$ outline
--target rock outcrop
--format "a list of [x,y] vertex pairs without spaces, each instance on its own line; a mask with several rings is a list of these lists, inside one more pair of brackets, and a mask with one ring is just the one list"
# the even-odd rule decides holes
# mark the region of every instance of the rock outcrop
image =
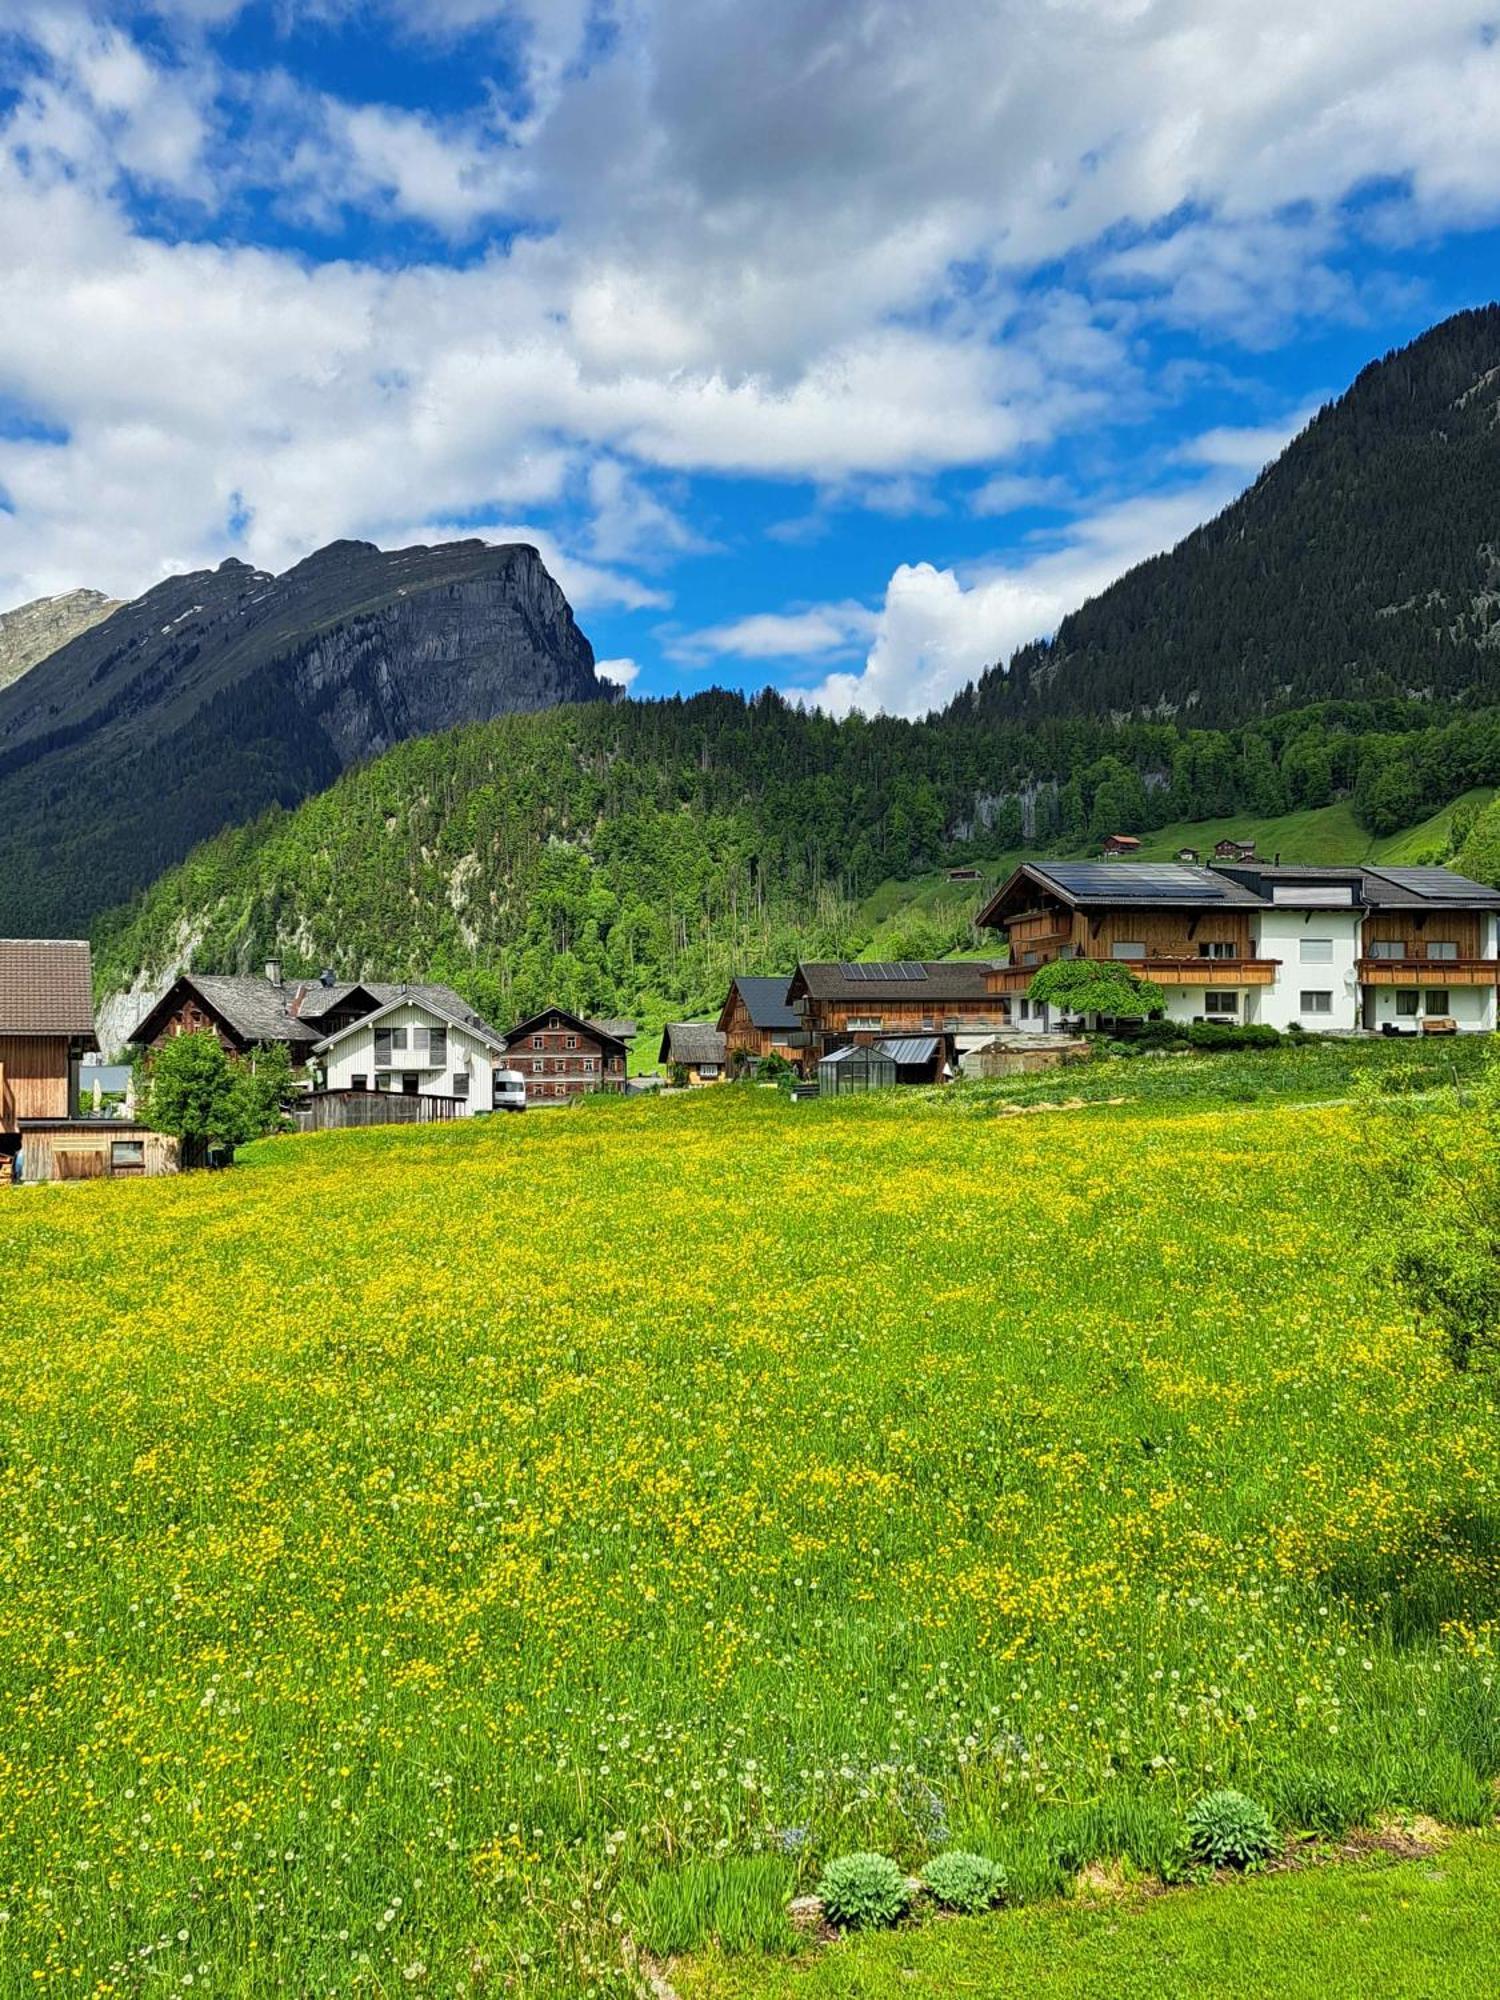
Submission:
[[32,601],[0,615],[0,690],[10,685],[37,664],[118,610],[120,602],[93,590],[81,589]]
[[322,790],[345,768],[410,737],[561,702],[613,699],[617,691],[596,676],[592,649],[534,547],[468,542],[390,552],[348,541],[335,543],[278,577],[237,562],[168,580],[52,653],[0,694],[0,933],[80,934],[98,912],[128,898],[210,833]]

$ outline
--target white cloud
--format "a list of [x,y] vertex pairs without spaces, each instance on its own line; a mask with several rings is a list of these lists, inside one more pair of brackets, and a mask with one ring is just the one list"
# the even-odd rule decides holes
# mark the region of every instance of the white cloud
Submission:
[[639,676],[640,670],[639,664],[629,658],[615,658],[596,661],[596,672],[602,678],[628,691]]
[[1007,659],[1019,646],[1053,631],[1064,616],[1140,560],[1171,546],[1223,505],[1235,483],[1213,474],[1207,480],[1173,493],[1110,506],[1075,524],[1061,546],[1008,563],[978,567],[964,575],[926,563],[902,564],[891,577],[864,668],[828,674],[818,685],[797,690],[809,703],[839,715],[855,709],[917,716],[942,705],[985,668]]
[[1181,462],[1219,468],[1253,479],[1304,429],[1316,413],[1314,408],[1306,408],[1293,416],[1279,422],[1247,427],[1219,426],[1202,433],[1177,448],[1175,455]]
[[825,655],[847,653],[877,630],[877,614],[857,602],[825,603],[786,613],[759,613],[685,633],[670,641],[666,649],[671,658],[694,666],[720,657],[751,661],[818,658]]
[[[0,261],[20,310],[0,317],[0,395],[67,442],[0,441],[0,585],[22,593],[84,581],[118,589],[173,564],[239,553],[274,567],[337,533],[405,536],[430,519],[568,519],[586,587],[622,589],[626,565],[686,554],[702,539],[668,477],[703,472],[813,481],[831,500],[912,512],[944,469],[975,467],[981,513],[1012,503],[1029,449],[1146,407],[1141,331],[1161,319],[1265,343],[1302,315],[1367,313],[1371,295],[1340,271],[1349,232],[1485,220],[1500,214],[1500,48],[1484,35],[1492,0],[1366,0],[1354,13],[1279,0],[884,0],[630,0],[601,35],[589,0],[389,0],[377,11],[329,0],[361,32],[374,11],[429,39],[456,36],[488,93],[483,109],[450,116],[332,98],[283,76],[231,74],[205,30],[234,11],[233,0],[169,0],[178,38],[137,35],[145,11],[122,0],[15,0],[0,35],[26,53],[16,101],[0,121]],[[129,199],[145,187],[246,240],[267,208],[374,254],[320,264],[276,247],[217,248],[132,227]],[[464,244],[469,262],[412,261],[412,223]],[[1340,204],[1377,177],[1392,191],[1377,215],[1353,218]],[[1055,259],[1070,275],[1038,297],[1026,281]]]

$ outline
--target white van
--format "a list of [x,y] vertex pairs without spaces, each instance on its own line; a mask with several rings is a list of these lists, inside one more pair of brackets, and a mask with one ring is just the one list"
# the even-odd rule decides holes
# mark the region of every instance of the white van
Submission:
[[497,1111],[524,1111],[526,1107],[526,1086],[524,1077],[518,1071],[507,1069],[498,1069],[493,1072],[493,1108]]

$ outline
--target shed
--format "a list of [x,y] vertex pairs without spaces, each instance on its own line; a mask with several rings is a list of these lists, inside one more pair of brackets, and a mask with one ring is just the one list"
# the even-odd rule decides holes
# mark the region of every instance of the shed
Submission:
[[935,1035],[929,1036],[885,1038],[874,1044],[876,1051],[889,1055],[896,1066],[896,1081],[901,1084],[914,1085],[942,1083],[950,1073],[951,1037]]
[[29,1121],[22,1131],[22,1178],[29,1183],[90,1179],[156,1176],[179,1171],[179,1141],[128,1121],[81,1118]]
[[849,1045],[831,1052],[820,1059],[818,1065],[818,1084],[820,1096],[858,1093],[894,1087],[898,1082],[897,1063],[885,1047],[877,1045]]
[[726,1037],[712,1022],[674,1022],[664,1028],[658,1061],[684,1071],[689,1082],[696,1084],[722,1081],[724,1076],[726,1059]]

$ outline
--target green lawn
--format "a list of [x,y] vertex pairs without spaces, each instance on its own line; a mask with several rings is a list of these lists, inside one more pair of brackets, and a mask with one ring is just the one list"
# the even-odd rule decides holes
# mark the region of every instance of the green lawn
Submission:
[[1382,1858],[1170,1894],[1137,1903],[1050,1904],[977,1920],[933,1922],[917,1929],[847,1939],[790,1962],[746,1958],[673,1966],[672,1980],[682,2000],[959,2000],[959,1996],[1058,1996],[1058,2000],[1166,2000],[1169,1995],[1244,2000],[1362,2000],[1378,1994],[1397,2000],[1457,2000],[1500,1992],[1500,1840],[1482,1835],[1465,1837],[1426,1859],[1398,1862]]

